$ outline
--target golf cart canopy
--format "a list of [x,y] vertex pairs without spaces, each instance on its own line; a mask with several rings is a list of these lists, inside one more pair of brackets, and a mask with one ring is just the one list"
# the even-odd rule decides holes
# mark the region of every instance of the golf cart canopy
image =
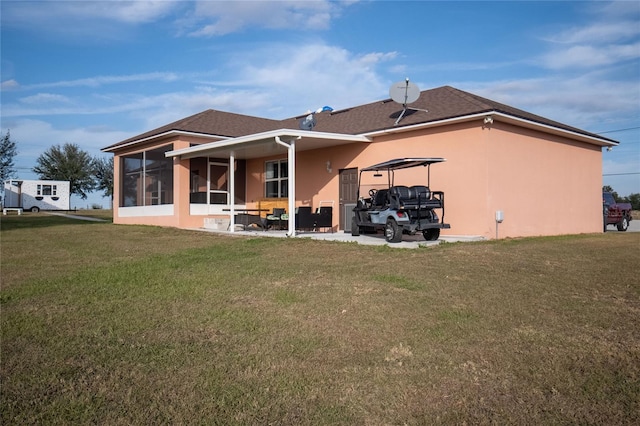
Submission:
[[389,171],[409,168],[421,166],[428,166],[432,164],[447,161],[443,158],[432,157],[434,158],[403,158],[390,160],[382,163],[377,164],[361,169],[361,171],[378,171],[385,170]]

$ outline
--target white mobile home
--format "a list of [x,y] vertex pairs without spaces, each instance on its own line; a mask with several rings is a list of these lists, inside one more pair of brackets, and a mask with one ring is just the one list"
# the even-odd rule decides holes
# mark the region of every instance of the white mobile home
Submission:
[[36,180],[8,180],[4,182],[4,193],[3,208],[19,208],[36,212],[42,210],[70,210],[70,181]]

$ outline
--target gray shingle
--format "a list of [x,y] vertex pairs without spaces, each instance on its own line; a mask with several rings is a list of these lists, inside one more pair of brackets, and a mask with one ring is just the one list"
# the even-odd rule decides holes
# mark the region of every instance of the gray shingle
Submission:
[[[317,114],[315,131],[356,135],[387,129],[439,121],[447,119],[483,113],[498,112],[550,126],[608,140],[615,141],[503,104],[448,86],[422,91],[419,98],[410,107],[425,110],[429,112],[408,110],[397,126],[393,125],[404,108],[399,104],[388,99],[328,113]],[[280,129],[298,129],[299,121],[302,117],[293,117],[282,120],[274,120],[214,110],[210,109],[125,140],[105,148],[109,149],[174,130],[192,132],[215,136],[234,137]]]

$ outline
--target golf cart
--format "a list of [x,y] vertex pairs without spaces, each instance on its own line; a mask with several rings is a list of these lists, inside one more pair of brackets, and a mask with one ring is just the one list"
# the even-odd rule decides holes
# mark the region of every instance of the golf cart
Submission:
[[[383,229],[386,241],[392,243],[401,242],[403,233],[414,235],[419,230],[427,241],[436,241],[440,235],[440,229],[446,229],[451,228],[449,224],[444,223],[444,193],[440,191],[431,191],[429,187],[430,179],[430,166],[435,163],[444,162],[444,158],[403,158],[383,162],[360,170],[358,185],[357,203],[353,211],[352,227],[351,232],[353,236],[358,236],[362,233],[373,232]],[[396,185],[395,179],[395,171],[415,167],[427,167],[427,185],[416,185],[410,186]],[[387,182],[382,182],[375,183],[375,178],[380,178],[384,176],[383,171],[387,176]],[[436,213],[435,209],[441,209],[441,220]],[[368,198],[363,197],[363,193],[367,194]]]

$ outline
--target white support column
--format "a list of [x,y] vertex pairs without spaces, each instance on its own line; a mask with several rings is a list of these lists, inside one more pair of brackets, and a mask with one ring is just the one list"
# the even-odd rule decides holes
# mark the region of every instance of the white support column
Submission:
[[296,157],[295,152],[295,140],[291,140],[288,155],[288,209],[289,213],[288,218],[288,231],[287,235],[293,238],[296,234],[295,225],[295,210],[296,190],[295,181],[296,183],[295,174],[295,161]]
[[230,210],[230,232],[235,232],[235,152],[231,151],[229,158],[229,184],[230,204],[229,202]]
[[276,143],[286,147],[288,151],[288,228],[287,237],[293,237],[296,235],[295,226],[295,201],[296,197],[295,192],[295,140],[300,138],[293,139],[287,143],[283,141],[277,136],[275,138]]

